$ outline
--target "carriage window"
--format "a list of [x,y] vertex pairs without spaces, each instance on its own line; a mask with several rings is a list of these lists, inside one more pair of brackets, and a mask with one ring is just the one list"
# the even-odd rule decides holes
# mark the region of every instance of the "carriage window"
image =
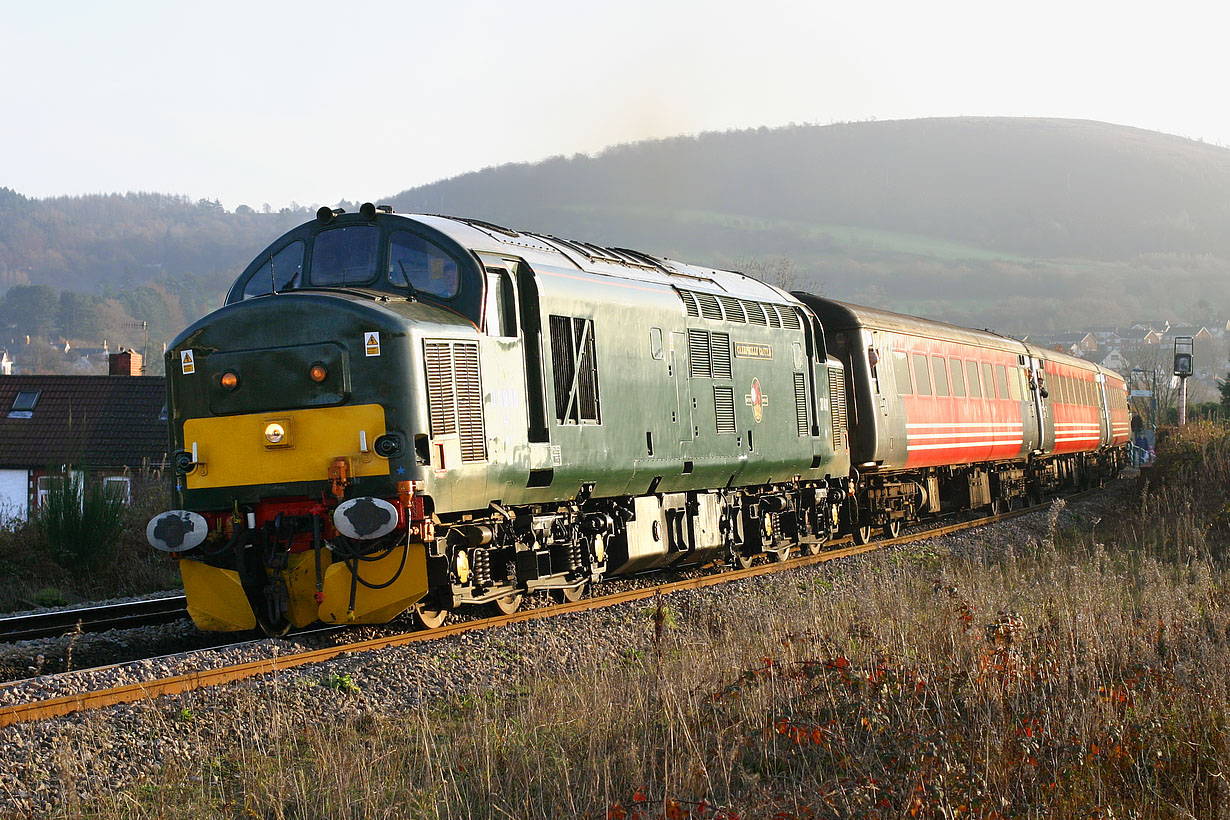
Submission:
[[996,398],[995,388],[992,367],[989,363],[982,363],[981,367],[982,371],[982,381],[986,398],[991,399]]
[[1005,399],[1009,397],[1007,381],[1006,369],[1004,365],[1000,364],[995,366],[998,394],[1001,399]]
[[943,357],[932,357],[931,362],[934,379],[935,395],[945,397],[949,395],[946,361]]
[[425,293],[449,300],[457,294],[459,277],[456,262],[436,245],[417,235],[407,231],[396,231],[391,236],[390,241],[388,274],[390,282],[396,286],[405,287],[409,284],[417,293]]
[[364,285],[373,282],[377,273],[377,258],[379,250],[379,229],[369,224],[335,228],[318,233],[313,244],[310,278],[312,284],[318,286],[337,286]]
[[978,363],[973,361],[966,361],[966,368],[967,382],[969,390],[969,397],[976,399],[981,398],[982,394],[980,386]]
[[910,395],[914,392],[906,353],[899,351],[892,351],[892,363],[896,387],[898,395]]
[[918,395],[923,396],[928,396],[932,395],[928,360],[926,354],[916,353],[913,356],[914,376]]
[[1021,379],[1021,372],[1018,367],[1012,366],[1009,376],[1008,382],[1009,394],[1011,400],[1019,402],[1022,398]]
[[949,368],[951,376],[951,383],[953,397],[963,398],[966,396],[965,385],[965,378],[962,361],[959,359],[954,358],[949,360]]
[[274,292],[292,289],[302,284],[302,272],[304,249],[304,242],[295,241],[275,253],[249,278],[244,287],[243,298],[246,299]]

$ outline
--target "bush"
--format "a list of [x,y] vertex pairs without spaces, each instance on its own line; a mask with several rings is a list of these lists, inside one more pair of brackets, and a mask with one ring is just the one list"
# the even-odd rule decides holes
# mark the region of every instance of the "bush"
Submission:
[[123,528],[126,501],[97,482],[86,482],[81,473],[71,472],[51,484],[48,494],[35,517],[35,526],[39,539],[56,562],[79,574],[89,574],[112,558],[112,549]]

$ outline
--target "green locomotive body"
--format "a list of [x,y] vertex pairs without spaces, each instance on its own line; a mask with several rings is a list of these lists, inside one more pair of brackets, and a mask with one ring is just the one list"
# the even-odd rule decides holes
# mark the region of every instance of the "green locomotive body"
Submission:
[[377,622],[414,607],[428,624],[462,604],[493,604],[508,611],[526,591],[547,590],[568,598],[605,576],[722,559],[736,563],[821,542],[836,532],[850,487],[843,367],[826,352],[822,328],[795,297],[739,274],[445,217],[399,215],[366,204],[358,215],[330,211],[280,237],[242,273],[221,308],[182,332],[167,352],[170,431],[176,459],[175,508],[150,522],[150,541],[180,559],[191,614],[202,629],[281,629],[313,622]]

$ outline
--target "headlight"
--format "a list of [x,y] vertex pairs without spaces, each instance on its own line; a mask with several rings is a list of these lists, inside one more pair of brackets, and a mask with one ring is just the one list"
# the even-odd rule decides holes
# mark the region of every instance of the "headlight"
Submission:
[[240,382],[238,374],[232,370],[226,370],[221,377],[221,386],[228,391],[233,391],[237,389]]

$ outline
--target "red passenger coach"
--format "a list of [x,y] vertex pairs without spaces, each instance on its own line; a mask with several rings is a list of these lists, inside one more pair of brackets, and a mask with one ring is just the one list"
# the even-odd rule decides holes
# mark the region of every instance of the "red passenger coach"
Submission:
[[[1016,356],[967,344],[901,337],[892,351],[892,365],[905,417],[906,469],[1019,458],[1026,451],[1020,375]],[[907,374],[911,381],[907,392],[905,381]],[[907,359],[910,368],[902,367]]]
[[795,293],[822,322],[832,352],[846,365],[851,460],[860,480],[855,537],[867,537],[880,526],[895,534],[903,521],[945,509],[986,507],[995,510],[1019,500],[1037,499],[1064,486],[1082,486],[1114,473],[1124,461],[1122,432],[1128,427],[1123,379],[1084,360],[1051,351],[1043,351],[1005,336]]

